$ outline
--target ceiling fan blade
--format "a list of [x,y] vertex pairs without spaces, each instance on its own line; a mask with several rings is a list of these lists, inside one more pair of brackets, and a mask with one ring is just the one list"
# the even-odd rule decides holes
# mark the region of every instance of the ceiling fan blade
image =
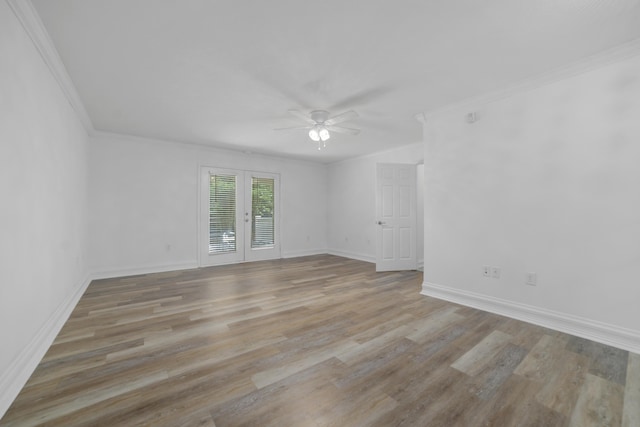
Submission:
[[258,86],[274,94],[291,105],[295,105],[305,109],[309,107],[307,100],[300,96],[301,92],[295,89],[296,85],[291,83],[295,76],[285,72],[286,70],[276,68],[272,66],[255,67],[251,67],[247,64],[243,64],[240,70]]
[[305,129],[309,129],[313,127],[314,126],[306,125],[304,126],[285,127],[281,128],[274,128],[274,130],[279,130],[277,131],[284,130],[288,130]]
[[332,126],[328,125],[330,126],[325,126],[327,130],[328,130],[332,132],[356,135],[360,133],[360,129],[341,127],[343,126]]
[[388,86],[374,88],[360,91],[346,98],[330,107],[331,110],[340,110],[346,108],[362,105],[367,105],[393,91],[393,87]]
[[310,124],[315,125],[316,123],[312,118],[298,110],[292,109],[287,111],[294,116]]
[[355,111],[351,110],[348,111],[329,118],[324,123],[329,126],[334,125],[339,123],[357,118],[359,116]]

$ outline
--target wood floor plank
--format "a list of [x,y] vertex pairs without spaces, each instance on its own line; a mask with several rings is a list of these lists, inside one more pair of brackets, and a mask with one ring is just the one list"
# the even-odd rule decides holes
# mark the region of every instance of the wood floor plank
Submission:
[[546,407],[559,413],[568,418],[571,417],[576,403],[586,376],[589,365],[589,361],[587,357],[569,352],[563,352],[562,357],[553,361],[546,373],[542,388],[536,395],[536,400]]
[[376,379],[376,383],[383,381],[388,373],[384,372],[384,369],[395,365],[397,358],[401,357],[412,349],[416,344],[404,338],[391,342],[386,346],[372,353],[367,354],[366,358],[361,360],[357,366],[353,366],[342,376],[333,383],[339,388],[353,387],[355,384],[364,383],[366,388],[369,388],[372,378]]
[[139,378],[132,379],[95,390],[84,392],[79,395],[66,395],[53,398],[35,405],[29,405],[28,414],[13,422],[9,421],[9,425],[34,425],[49,424],[56,419],[72,413],[83,408],[119,395],[153,385],[168,377],[167,372],[158,372],[145,375]]
[[620,384],[609,381],[592,374],[587,374],[574,410],[571,417],[570,424],[571,427],[616,427],[621,426],[624,389]]
[[253,375],[252,380],[258,389],[262,388],[307,369],[332,358],[344,345],[342,342],[325,347],[327,348],[307,353],[301,358],[293,361],[289,360],[286,364],[262,371]]
[[[223,405],[216,405],[211,411],[212,416],[217,425],[221,426],[228,425],[236,425],[251,421],[257,425],[269,423],[270,413],[280,413],[287,410],[291,411],[293,401],[297,406],[298,412],[308,412],[306,408],[311,401],[305,400],[308,395],[315,394],[325,396],[324,392],[328,387],[330,395],[340,395],[329,381],[345,368],[334,357],[300,370],[297,375],[285,377],[266,386],[234,399]],[[314,403],[319,406],[323,406],[323,400],[319,400]],[[305,396],[304,400],[299,398]]]
[[624,394],[623,419],[622,423],[623,427],[627,427],[640,426],[640,355],[631,353],[629,356],[629,360],[627,370],[626,385]]
[[510,377],[514,370],[520,363],[527,353],[526,349],[514,345],[508,342],[491,360],[490,362],[485,364],[482,370],[478,372],[470,382],[469,392],[473,393],[482,400],[487,400],[491,398],[505,381]]
[[623,350],[577,337],[572,337],[568,340],[567,347],[568,350],[581,354],[587,355],[591,361],[589,372],[602,378],[624,385],[626,378],[626,370],[628,358],[628,352]]
[[491,400],[484,405],[478,405],[474,406],[475,411],[468,411],[476,417],[469,419],[468,425],[476,425],[498,427],[559,427],[568,425],[568,418],[563,415],[544,406],[536,401],[534,397],[543,384],[517,375],[512,375],[498,390]]
[[[468,406],[473,396],[469,396],[466,391],[457,386],[463,383],[467,375],[448,366],[438,365],[436,369],[425,369],[425,373],[416,372],[413,378],[406,381],[406,388],[391,396],[401,404],[396,410],[388,412],[372,424],[376,426],[424,426],[437,425],[432,421],[438,417],[440,412],[445,412],[465,405]],[[454,395],[458,396],[461,394],[465,396],[463,402],[453,398]],[[439,424],[443,426],[452,424]]]
[[422,274],[417,271],[376,273],[373,264],[329,255],[311,256],[92,281],[42,361],[0,422],[0,426],[214,426],[466,426],[640,426],[640,356],[552,330],[421,295]]
[[563,341],[548,335],[544,335],[540,339],[534,346],[527,356],[516,369],[514,373],[529,379],[542,382],[547,380],[552,374],[555,361],[563,357],[565,344]]
[[404,337],[412,332],[415,324],[422,323],[422,319],[416,319],[406,324],[399,326],[360,344],[361,338],[358,334],[352,337],[354,343],[345,346],[336,353],[336,357],[346,364],[352,365],[360,359],[368,357],[371,352],[383,347],[393,341]]
[[454,312],[458,309],[455,307],[448,307],[437,311],[430,315],[424,317],[418,326],[413,328],[413,330],[405,336],[411,340],[418,343],[426,341],[443,329],[457,322],[464,320],[464,318]]
[[495,330],[488,335],[479,343],[452,364],[452,367],[471,376],[478,374],[509,341],[511,336],[502,332]]

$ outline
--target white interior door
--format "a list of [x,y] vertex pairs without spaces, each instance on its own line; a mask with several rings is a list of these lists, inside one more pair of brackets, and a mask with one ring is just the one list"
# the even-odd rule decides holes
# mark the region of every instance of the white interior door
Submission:
[[279,228],[279,175],[208,167],[201,170],[199,243],[200,265],[204,266],[280,258]]
[[416,165],[406,164],[377,164],[377,171],[376,212],[377,222],[376,271],[412,270],[417,268],[416,253]]

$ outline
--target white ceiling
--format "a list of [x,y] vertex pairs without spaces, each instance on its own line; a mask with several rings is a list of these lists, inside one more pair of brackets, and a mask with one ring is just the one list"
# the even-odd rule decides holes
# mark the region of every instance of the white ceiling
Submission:
[[[326,0],[313,2],[306,0],[32,0],[63,61],[97,130],[288,156],[326,163],[421,141],[421,127],[414,114],[494,90],[565,65],[640,37],[640,0]],[[295,126],[301,123],[286,112],[290,109],[328,109],[333,115],[354,108],[361,117],[344,125],[363,129],[359,136],[332,135],[325,150],[319,152],[303,130],[275,131],[278,127]]]

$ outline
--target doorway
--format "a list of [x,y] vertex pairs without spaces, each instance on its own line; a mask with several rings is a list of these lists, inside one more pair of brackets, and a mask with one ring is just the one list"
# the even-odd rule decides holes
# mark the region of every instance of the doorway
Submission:
[[201,266],[218,265],[280,258],[279,214],[279,192],[280,180],[278,174],[218,168],[202,167],[201,172],[199,236],[199,257]]

